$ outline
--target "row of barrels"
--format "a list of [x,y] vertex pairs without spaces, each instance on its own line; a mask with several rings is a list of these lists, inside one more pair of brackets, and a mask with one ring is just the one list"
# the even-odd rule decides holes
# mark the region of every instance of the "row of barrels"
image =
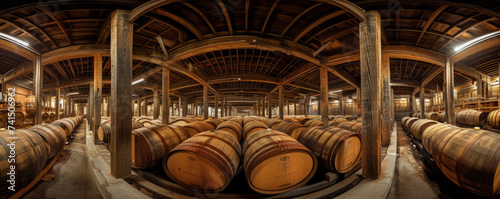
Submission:
[[469,128],[463,128],[426,119],[411,118],[405,117],[402,123],[403,128],[412,133],[417,139],[421,140],[424,147],[431,155],[439,168],[446,177],[459,186],[481,195],[493,198],[500,188],[500,171],[500,135],[489,131]]
[[[26,115],[24,112],[20,111],[14,111],[14,117],[15,119],[13,124],[14,126],[18,126],[23,125],[26,119]],[[7,127],[8,121],[8,111],[6,110],[2,110],[4,111],[0,111],[0,128],[4,128]]]
[[[26,186],[32,182],[44,168],[47,161],[55,157],[63,148],[65,144],[67,136],[80,124],[83,119],[82,117],[74,117],[61,119],[49,124],[38,125],[24,129],[15,129],[12,133],[8,130],[0,131],[0,143],[3,147],[0,147],[0,176],[0,189],[7,193],[15,193],[6,190],[12,185],[9,180],[15,182],[16,190]],[[15,155],[15,162],[10,159],[9,155]],[[11,169],[13,165],[15,169],[11,174]]]
[[[500,128],[500,112],[499,110],[491,112],[489,115],[486,113],[481,111],[470,109],[466,109],[456,113],[456,122],[462,125],[476,127],[474,126],[482,127],[488,122],[492,128]],[[430,113],[425,113],[426,119],[442,122],[446,122],[446,113],[444,112],[439,113],[433,112],[428,112]],[[420,113],[415,113],[411,116],[419,118]]]

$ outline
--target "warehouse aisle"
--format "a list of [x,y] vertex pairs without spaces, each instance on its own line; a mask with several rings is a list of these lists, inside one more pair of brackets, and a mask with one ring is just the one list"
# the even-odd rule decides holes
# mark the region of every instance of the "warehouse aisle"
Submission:
[[52,181],[48,182],[41,181],[26,195],[22,198],[42,198],[65,199],[79,199],[83,198],[96,199],[102,198],[99,193],[94,183],[89,170],[86,158],[85,145],[85,138],[86,120],[84,120],[79,127],[73,141],[71,141],[69,145],[65,146],[64,150],[59,158],[48,174],[52,174],[56,176]]

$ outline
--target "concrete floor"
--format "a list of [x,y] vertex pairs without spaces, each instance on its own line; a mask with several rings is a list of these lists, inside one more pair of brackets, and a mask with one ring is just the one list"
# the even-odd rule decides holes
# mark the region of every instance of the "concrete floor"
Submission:
[[420,153],[411,145],[413,145],[409,139],[405,134],[399,122],[398,125],[398,157],[396,163],[396,169],[392,187],[388,198],[395,199],[427,199],[440,198],[440,191],[436,182],[431,182],[424,171],[425,167],[420,158]]
[[41,181],[27,194],[22,198],[30,199],[33,198],[70,199],[83,199],[87,198],[92,199],[98,199],[102,198],[99,193],[94,183],[89,169],[87,164],[85,148],[85,133],[86,125],[84,120],[74,135],[74,140],[70,141],[69,145],[65,146],[64,150],[61,155],[52,168],[48,173],[56,176],[51,182]]

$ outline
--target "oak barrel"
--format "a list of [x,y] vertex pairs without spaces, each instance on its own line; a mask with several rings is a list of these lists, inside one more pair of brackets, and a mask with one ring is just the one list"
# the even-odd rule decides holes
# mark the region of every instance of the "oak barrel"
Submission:
[[[98,129],[97,133],[99,141],[102,141],[106,143],[109,143],[111,136],[111,126],[110,122],[106,122],[108,123],[101,124]],[[132,130],[140,128],[144,127],[141,124],[137,122],[132,122]]]
[[267,122],[266,125],[270,128],[272,128],[275,124],[284,122],[283,120],[277,119],[270,119],[265,122]]
[[199,121],[198,119],[194,118],[182,118],[178,119],[172,122],[170,125],[173,125],[184,126],[192,122]]
[[64,146],[64,144],[66,141],[66,136],[64,132],[56,131],[55,132],[51,129],[41,125],[37,125],[30,128],[28,129],[36,133],[41,136],[46,146],[49,159],[55,157]]
[[405,124],[407,123],[408,119],[412,118],[410,117],[406,116],[408,117],[403,117],[402,120],[401,124],[404,130],[405,129],[406,131],[406,127]]
[[489,131],[460,128],[452,128],[441,133],[440,139],[433,139],[428,144],[433,150],[432,155],[436,163],[445,176],[457,185],[461,187],[490,198],[494,198],[500,187],[500,135]]
[[461,124],[464,125],[471,126],[475,126],[482,127],[486,124],[487,120],[487,114],[483,112],[471,109],[467,109],[469,110],[464,110],[457,113],[456,117],[456,121]]
[[225,131],[230,133],[239,141],[241,140],[242,136],[242,129],[241,125],[237,122],[233,121],[227,121],[222,123],[215,129],[218,131]]
[[193,122],[186,125],[184,127],[188,133],[192,136],[201,132],[208,131],[216,128],[212,125],[212,124],[200,121],[196,121],[198,122]]
[[146,121],[151,121],[151,118],[147,117],[143,117],[145,116],[136,118],[136,122],[138,122],[144,125],[143,123]]
[[243,124],[243,119],[240,117],[233,117],[229,120],[232,121],[234,121],[240,123],[242,126]]
[[[12,186],[7,180],[11,180],[11,175],[6,174],[11,171],[10,166],[15,166],[15,177],[15,190],[17,191],[21,188],[26,186],[32,182],[43,169],[48,158],[48,151],[42,137],[33,131],[26,129],[21,129],[19,130],[15,130],[15,139],[10,139],[14,135],[10,135],[9,131],[0,131],[0,172],[0,190],[2,190],[4,195],[13,192],[8,190],[8,186]],[[11,154],[10,143],[15,142],[15,147],[12,151],[15,155],[15,162],[9,163],[8,154]]]
[[487,121],[489,125],[493,128],[498,129],[500,129],[500,110],[496,110],[491,112],[490,112],[487,118]]
[[16,126],[22,125],[24,122],[26,118],[26,116],[24,112],[20,111],[15,111],[14,114],[15,120],[13,124]]
[[160,165],[162,160],[167,154],[170,150],[190,137],[189,133],[182,127],[178,126],[168,125],[153,125],[145,127],[139,128],[132,131],[132,167],[139,169],[144,169],[154,167]]
[[264,194],[276,194],[285,192],[297,188],[306,184],[313,176],[317,169],[317,160],[315,156],[311,151],[291,137],[283,133],[272,130],[263,130],[251,134],[245,142],[243,148],[243,165],[247,181],[250,187],[255,191]]
[[303,116],[302,117],[298,117],[294,118],[296,119],[302,124],[304,124],[312,118],[305,117]]
[[317,120],[310,120],[304,124],[305,126],[310,127],[319,126],[323,126],[325,125],[324,122]]
[[438,117],[438,121],[441,122],[446,122],[446,112],[444,111],[440,113],[439,113]]
[[[217,127],[222,123],[223,123],[223,121],[219,119],[213,118],[212,119],[208,119],[203,122],[205,122],[213,125],[215,129]],[[241,123],[240,124],[241,126]]]
[[53,122],[55,119],[55,113],[50,113],[49,116],[49,122]]
[[438,121],[439,114],[436,112],[428,112],[430,113],[425,113],[425,118],[428,119]]
[[440,142],[443,137],[447,134],[448,134],[448,130],[452,129],[453,128],[458,128],[457,126],[441,123],[439,123],[426,128],[422,135],[422,140],[421,140],[423,144],[425,149],[431,154],[435,151],[433,147],[437,147],[437,144],[432,146],[431,147],[431,143],[436,143]]
[[424,131],[429,127],[433,125],[440,123],[434,120],[426,119],[421,119],[419,120],[418,120],[413,124],[411,129],[410,131],[416,139],[421,140],[422,140],[422,136]]
[[411,130],[412,126],[415,122],[419,120],[419,119],[420,118],[413,117],[409,118],[406,122],[406,123],[403,124],[406,130]]
[[295,139],[297,139],[304,129],[307,127],[299,123],[291,122],[283,122],[281,123],[277,123],[270,129],[282,132],[290,136]]
[[330,121],[328,125],[331,126],[335,126],[335,127],[339,125],[340,123],[349,122],[349,120],[344,118],[335,118],[337,119],[332,119],[334,120]]
[[243,137],[245,140],[252,134],[258,131],[265,130],[269,128],[265,123],[258,121],[254,121],[246,123],[243,129]]
[[309,127],[299,136],[298,141],[309,149],[319,158],[319,162],[327,169],[341,173],[345,173],[350,171],[355,168],[355,167],[361,159],[361,140],[360,135],[347,130],[333,127]]
[[236,173],[239,165],[241,150],[239,142],[230,132],[218,130],[213,132],[207,131],[197,134],[178,145],[169,152],[163,163],[163,169],[169,177],[178,184],[190,190],[194,189],[205,192],[212,193],[217,193],[223,191],[229,184]]
[[362,123],[356,122],[343,122],[345,123],[341,123],[336,127],[339,128],[344,129],[358,134],[361,135]]
[[53,122],[52,124],[59,126],[64,129],[64,130],[66,134],[67,135],[71,134],[71,133],[73,130],[73,124],[68,120],[61,119],[63,120],[58,120]]
[[243,126],[250,122],[255,121],[257,120],[253,117],[245,117],[243,118],[243,122],[242,126]]
[[8,120],[6,112],[0,112],[0,128],[6,127],[7,125]]
[[45,111],[42,115],[42,122],[49,122],[49,114],[46,112]]
[[288,122],[293,122],[300,123],[299,120],[296,119],[291,117],[285,117],[284,116],[283,121]]

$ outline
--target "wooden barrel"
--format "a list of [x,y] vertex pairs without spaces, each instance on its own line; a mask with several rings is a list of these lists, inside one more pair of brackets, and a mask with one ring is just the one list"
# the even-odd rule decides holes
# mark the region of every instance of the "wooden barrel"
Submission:
[[250,122],[255,121],[257,120],[253,117],[244,117],[243,120],[243,125],[241,126],[243,126]]
[[150,121],[152,122],[152,123],[156,125],[157,124],[162,124],[162,120],[160,119],[155,119]]
[[146,126],[157,125],[151,120],[141,120],[142,123],[140,124],[143,125],[145,128]]
[[406,130],[406,128],[405,124],[407,123],[408,119],[412,118],[410,117],[406,116],[408,117],[403,117],[401,122],[401,126],[404,127],[402,128]]
[[147,121],[151,121],[152,120],[148,117],[138,117],[137,119],[136,117],[136,122],[138,122],[144,125],[143,122]]
[[436,145],[432,154],[436,163],[446,177],[459,186],[473,192],[478,193],[490,198],[494,198],[500,187],[500,135],[489,131],[460,128],[453,128],[448,130],[442,138],[433,140],[434,142],[428,144],[432,147]]
[[291,122],[283,122],[281,123],[277,123],[270,129],[282,132],[290,136],[295,139],[297,139],[304,129],[307,127],[299,123]]
[[[500,129],[500,110],[496,110],[491,112],[490,112],[487,118],[487,121],[489,125],[493,128],[498,129]],[[0,121],[1,123],[1,119]]]
[[41,125],[37,125],[30,128],[28,129],[36,133],[42,137],[47,149],[49,159],[55,157],[55,155],[59,153],[62,149],[64,146],[65,141],[66,143],[66,136],[64,131],[60,132],[61,131],[54,131],[51,129]]
[[158,166],[170,150],[190,137],[189,133],[182,127],[178,126],[168,125],[152,125],[145,127],[136,129],[132,131],[132,167],[139,169],[143,169]]
[[243,125],[243,119],[240,117],[234,117],[230,119],[230,121],[234,121],[240,123],[240,125],[244,126]]
[[73,126],[75,126],[69,121],[71,120],[66,120],[66,118],[64,119],[58,120],[53,122],[52,124],[59,126],[64,129],[65,132],[67,136],[71,134],[73,130]]
[[324,126],[324,122],[317,120],[311,120],[307,121],[304,125],[308,127],[320,126]]
[[171,150],[163,162],[163,167],[166,174],[174,181],[178,184],[190,190],[195,189],[204,193],[218,193],[222,191],[228,186],[238,169],[240,158],[241,150],[239,142],[232,134],[226,131],[217,131],[212,132],[208,131],[200,133],[186,140]]
[[299,120],[296,119],[291,117],[285,117],[284,116],[283,121],[288,122],[293,122],[300,123]]
[[444,112],[439,113],[438,117],[438,121],[440,122],[444,122],[442,123],[446,122],[446,112],[442,111]]
[[241,125],[237,122],[233,121],[227,121],[222,123],[215,129],[218,131],[225,131],[230,133],[235,136],[235,137],[238,141],[239,142],[241,140],[242,136],[242,129]]
[[464,110],[457,113],[456,117],[456,121],[462,125],[473,126],[483,127],[486,123],[487,119],[487,114],[483,112],[475,110],[469,109],[468,110]]
[[243,131],[243,137],[245,140],[252,134],[258,131],[265,130],[269,128],[265,123],[258,121],[251,121],[253,122],[249,122],[244,126]]
[[424,131],[429,127],[433,125],[440,123],[434,120],[426,119],[421,119],[419,120],[418,120],[413,124],[411,129],[410,131],[416,139],[421,140],[422,140],[422,136]]
[[14,114],[15,120],[13,124],[16,126],[22,125],[24,122],[26,118],[25,114],[21,111],[15,111]]
[[428,112],[430,113],[425,113],[425,118],[428,119],[438,121],[439,114],[436,112]]
[[[8,190],[8,187],[12,184],[7,180],[11,180],[11,176],[15,176],[14,182],[15,184],[15,190],[17,191],[31,183],[43,169],[48,158],[47,149],[42,137],[33,131],[26,129],[22,129],[18,130],[15,130],[15,139],[11,139],[12,135],[10,135],[9,131],[0,131],[0,154],[2,154],[0,161],[0,186],[0,190],[2,190],[2,195],[4,196],[15,192]],[[7,155],[11,153],[10,145],[11,141],[15,143],[15,148],[11,151],[16,154],[15,162],[9,163],[9,159]],[[8,175],[11,165],[15,167],[15,175]]]
[[407,130],[411,130],[414,123],[419,120],[419,118],[413,117],[412,117],[408,119],[404,125]]
[[436,143],[440,142],[442,138],[446,135],[451,128],[459,128],[455,126],[447,124],[439,123],[426,128],[422,135],[422,142],[424,146],[424,147],[431,155],[435,151],[433,147],[437,147],[437,143],[433,146],[431,146],[431,143]]
[[197,118],[182,118],[178,119],[171,123],[170,125],[184,126],[192,122],[199,121]]
[[3,128],[7,126],[8,119],[7,116],[6,112],[0,112],[0,128]]
[[193,122],[186,125],[184,127],[188,133],[192,136],[201,132],[208,131],[216,128],[212,125],[212,124],[204,122],[198,121],[197,122]]
[[344,173],[348,172],[355,168],[355,167],[361,159],[361,140],[360,135],[347,130],[333,127],[309,127],[299,136],[298,141],[309,149],[319,158],[319,162],[326,168],[335,172]]
[[[109,143],[111,134],[111,125],[108,121],[108,123],[101,124],[98,129],[97,133],[99,141],[102,141],[106,143]],[[132,130],[136,129],[141,128],[143,127],[141,123],[136,122],[132,122]]]
[[[205,122],[213,125],[215,129],[217,127],[222,123],[223,123],[223,121],[219,119],[213,118],[212,119],[208,119],[203,122]],[[241,123],[240,124],[241,126]]]
[[49,116],[49,122],[53,122],[55,119],[55,113],[50,113]]
[[269,128],[272,128],[275,124],[283,122],[282,120],[278,119],[269,119],[266,124]]
[[333,120],[329,122],[329,126],[333,126],[335,127],[339,125],[340,123],[349,122],[349,120],[344,118],[336,118],[338,119],[333,119]]
[[49,114],[46,112],[45,111],[42,115],[42,122],[49,122]]
[[254,191],[264,194],[276,194],[288,191],[304,185],[313,177],[317,169],[317,160],[315,156],[311,151],[291,137],[281,132],[270,130],[256,132],[250,135],[244,144],[243,149],[244,159],[242,163],[244,168],[246,178],[249,185]]
[[304,116],[300,117],[296,117],[295,119],[297,119],[301,124],[305,124],[306,122],[310,120],[310,118],[306,117],[302,117]]
[[339,128],[344,129],[358,134],[361,135],[362,125],[362,123],[356,122],[343,122],[345,123],[341,123],[336,127]]

